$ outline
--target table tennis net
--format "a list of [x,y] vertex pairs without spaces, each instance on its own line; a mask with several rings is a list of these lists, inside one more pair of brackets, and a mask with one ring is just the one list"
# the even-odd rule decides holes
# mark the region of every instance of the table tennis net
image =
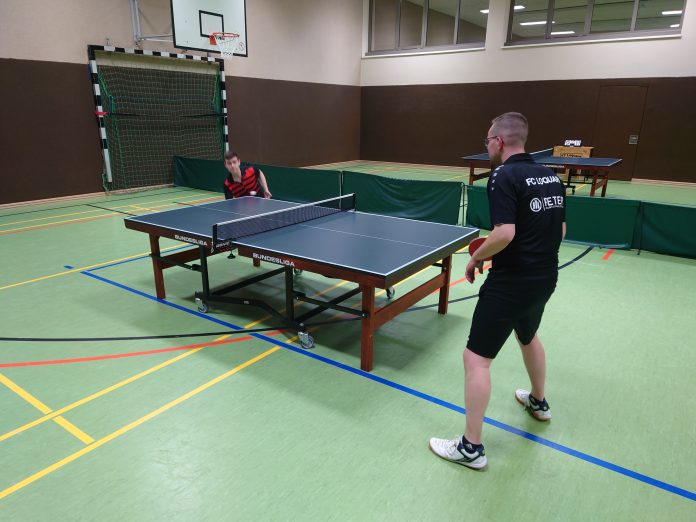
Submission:
[[355,209],[355,193],[341,196],[307,204],[299,205],[295,207],[237,219],[213,225],[213,235],[214,243],[233,241],[240,238],[309,221],[340,212]]

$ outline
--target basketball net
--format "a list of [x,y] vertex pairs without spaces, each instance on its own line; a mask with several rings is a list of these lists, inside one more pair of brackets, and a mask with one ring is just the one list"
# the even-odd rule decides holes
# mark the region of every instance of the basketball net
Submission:
[[217,45],[223,58],[233,58],[237,54],[244,54],[244,44],[240,39],[240,35],[235,33],[216,32],[211,34],[209,43]]

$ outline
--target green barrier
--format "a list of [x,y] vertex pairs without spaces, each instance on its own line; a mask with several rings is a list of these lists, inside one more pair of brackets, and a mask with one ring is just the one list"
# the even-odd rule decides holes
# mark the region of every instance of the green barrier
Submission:
[[403,180],[356,172],[344,171],[342,194],[356,193],[356,210],[373,213],[455,225],[459,219],[462,194],[462,182],[445,182],[410,180]]
[[686,257],[696,258],[696,233],[696,207],[690,207],[647,202],[643,202],[642,214],[639,227],[637,231],[633,247],[662,254]]
[[253,164],[264,173],[271,193],[274,199],[305,203],[322,200],[338,196],[341,192],[341,171],[327,170],[307,169],[259,164]]
[[490,216],[487,192],[485,186],[468,185],[466,192],[467,203],[466,212],[466,225],[488,230],[492,229],[490,220]]
[[[450,224],[458,224],[463,187],[461,183],[393,179],[358,172],[306,169],[256,164],[265,173],[273,198],[301,202],[312,202],[354,192],[358,210],[375,213]],[[662,254],[696,258],[696,208],[691,207],[608,198],[593,198],[582,196],[568,196],[566,208],[567,240],[595,245],[625,249],[636,248]],[[222,162],[174,156],[174,185],[221,192],[227,172]],[[468,186],[466,192],[467,204],[465,221],[467,225],[489,230],[491,227],[486,186]]]
[[606,247],[625,249],[631,248],[640,206],[640,201],[581,196],[567,196],[566,201],[566,215],[567,229],[566,240]]
[[[261,164],[253,164],[263,172],[274,199],[301,202],[311,202],[338,196],[340,192],[341,175],[339,171],[307,169],[274,166]],[[217,192],[222,192],[227,172],[222,161],[206,160],[174,156],[174,185]]]
[[223,185],[227,172],[222,161],[208,160],[178,156],[174,156],[174,185],[185,187],[217,192],[223,192]]
[[[608,247],[629,249],[633,241],[634,230],[639,214],[640,202],[636,201],[604,198],[593,198],[581,196],[567,196],[566,201],[566,213],[567,231],[566,240]],[[488,230],[492,229],[490,218],[487,192],[484,186],[467,186],[467,201],[466,224]]]

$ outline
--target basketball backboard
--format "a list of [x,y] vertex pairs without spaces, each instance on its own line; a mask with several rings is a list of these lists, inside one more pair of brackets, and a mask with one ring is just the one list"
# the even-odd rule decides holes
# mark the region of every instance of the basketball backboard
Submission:
[[210,42],[210,35],[215,32],[239,33],[239,52],[235,53],[236,56],[248,56],[246,25],[246,17],[245,0],[171,0],[171,5],[173,36],[174,47],[184,49],[214,52],[219,52],[218,47]]

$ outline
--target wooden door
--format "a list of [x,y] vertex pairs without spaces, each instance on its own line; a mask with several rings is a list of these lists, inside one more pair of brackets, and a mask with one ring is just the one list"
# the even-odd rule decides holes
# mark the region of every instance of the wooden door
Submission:
[[594,146],[593,157],[616,157],[624,159],[621,165],[612,169],[610,173],[610,180],[630,180],[633,175],[636,153],[640,140],[640,132],[642,123],[647,87],[643,86],[632,85],[627,86],[601,86],[600,91],[593,141],[590,145]]

